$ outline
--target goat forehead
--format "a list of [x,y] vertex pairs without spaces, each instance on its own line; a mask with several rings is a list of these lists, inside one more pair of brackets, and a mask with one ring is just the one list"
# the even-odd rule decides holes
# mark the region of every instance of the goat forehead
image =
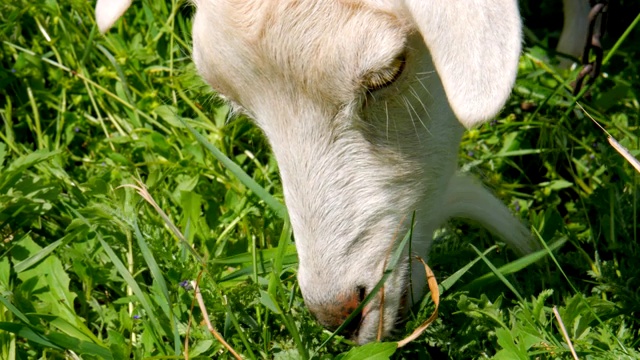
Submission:
[[[194,27],[194,56],[196,63],[206,79],[219,91],[248,108],[240,98],[249,96],[244,86],[251,85],[255,88],[258,81],[264,81],[271,86],[280,83],[293,87],[299,92],[311,92],[321,96],[324,100],[332,96],[344,101],[339,94],[351,94],[358,85],[357,81],[362,72],[391,60],[404,46],[406,31],[399,18],[388,12],[359,1],[290,0],[278,1],[259,1],[203,0],[198,5],[198,13]],[[199,17],[208,19],[198,22]]]
[[274,28],[284,25],[287,35],[295,35],[294,29],[304,31],[317,27],[326,33],[332,34],[332,29],[326,26],[334,27],[364,14],[369,25],[375,17],[386,17],[390,20],[396,18],[398,11],[381,4],[382,0],[339,0],[335,1],[315,0],[201,0],[197,9],[216,12],[219,16],[219,22],[227,24],[241,31],[243,36],[254,41],[264,37]]

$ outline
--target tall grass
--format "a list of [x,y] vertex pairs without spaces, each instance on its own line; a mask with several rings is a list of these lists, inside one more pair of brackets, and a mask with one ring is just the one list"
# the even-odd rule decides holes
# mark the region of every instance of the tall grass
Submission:
[[[545,250],[518,260],[484,231],[460,220],[439,231],[429,262],[441,283],[440,317],[418,340],[399,350],[392,342],[358,348],[338,334],[325,344],[331,334],[316,324],[305,308],[295,279],[297,259],[284,207],[277,166],[261,133],[244,116],[234,117],[197,76],[189,56],[191,8],[183,3],[139,1],[106,37],[97,33],[90,3],[74,0],[32,2],[18,0],[0,2],[0,311],[0,358],[167,359],[188,358],[232,358],[229,347],[246,358],[444,358],[573,358],[569,343],[579,358],[605,359],[640,358],[640,248],[638,244],[638,175],[608,143],[603,135],[577,106],[568,86],[578,71],[555,71],[546,49],[556,36],[539,27],[530,28],[542,40],[530,41],[520,63],[520,75],[512,98],[496,121],[466,133],[461,150],[462,169],[477,175],[530,224]],[[640,8],[627,2],[627,16],[614,25],[604,48],[609,49],[606,73],[579,103],[636,157],[639,152],[640,85],[639,29],[630,25]],[[397,337],[405,336],[432,314],[434,306],[428,297],[413,310]],[[217,340],[202,322],[206,310],[214,329],[228,346]],[[199,307],[190,281],[197,281],[205,306]]]

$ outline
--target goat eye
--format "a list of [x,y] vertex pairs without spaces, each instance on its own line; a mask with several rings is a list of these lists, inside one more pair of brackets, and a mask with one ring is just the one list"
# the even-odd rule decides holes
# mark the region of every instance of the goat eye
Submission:
[[389,64],[383,68],[373,73],[367,75],[364,80],[364,86],[370,91],[380,90],[393,84],[401,75],[405,67],[406,59],[405,54],[402,54],[397,57]]

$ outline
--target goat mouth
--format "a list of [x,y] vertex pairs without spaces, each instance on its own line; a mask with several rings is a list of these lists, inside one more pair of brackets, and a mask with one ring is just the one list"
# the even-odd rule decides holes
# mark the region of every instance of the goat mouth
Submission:
[[[397,328],[407,322],[409,318],[408,316],[411,305],[410,292],[410,287],[406,286],[400,298],[399,305],[395,313],[395,319],[390,329],[385,329],[384,312],[384,301],[382,304],[379,315],[380,317],[377,327],[378,336],[386,333],[387,337],[390,333],[394,333]],[[362,310],[360,314],[351,321],[343,331],[345,336],[350,339],[357,342],[366,319],[372,309],[371,306],[379,307],[380,303],[375,305],[367,304]]]

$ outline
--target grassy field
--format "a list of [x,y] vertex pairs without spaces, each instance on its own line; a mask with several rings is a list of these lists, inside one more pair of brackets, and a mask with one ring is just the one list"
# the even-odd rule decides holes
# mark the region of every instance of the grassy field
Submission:
[[[182,359],[188,348],[189,359],[234,358],[206,327],[191,284],[197,282],[214,329],[242,358],[310,359],[442,359],[494,358],[499,359],[573,359],[569,343],[580,359],[640,359],[640,244],[638,240],[639,174],[607,143],[607,136],[588,119],[590,115],[635,156],[640,155],[640,46],[639,5],[628,0],[612,10],[611,30],[605,41],[605,73],[580,101],[582,111],[568,88],[578,71],[555,71],[546,50],[559,34],[539,26],[537,20],[562,16],[552,7],[543,14],[523,6],[529,32],[514,94],[497,120],[466,133],[461,149],[461,166],[481,179],[528,223],[546,250],[519,260],[485,231],[459,220],[439,231],[429,262],[441,284],[440,316],[419,339],[399,350],[393,342],[356,347],[348,340],[323,330],[306,311],[296,281],[297,259],[284,209],[277,166],[260,131],[242,116],[233,116],[197,75],[190,58],[190,21],[193,9],[179,2],[140,2],[105,36],[96,33],[91,2],[79,0],[44,1],[4,0],[0,4],[0,308],[0,359]],[[396,340],[406,335],[433,313],[434,305],[428,298],[412,311]]]

